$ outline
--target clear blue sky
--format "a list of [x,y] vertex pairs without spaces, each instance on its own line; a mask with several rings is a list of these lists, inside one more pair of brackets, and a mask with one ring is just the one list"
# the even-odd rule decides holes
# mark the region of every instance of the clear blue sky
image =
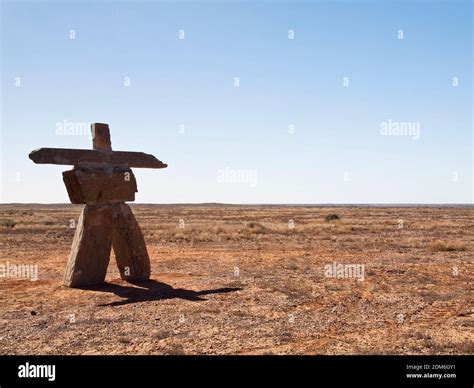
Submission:
[[[2,89],[1,202],[69,202],[61,174],[68,166],[36,165],[27,158],[30,151],[40,147],[91,148],[91,140],[86,136],[57,136],[56,123],[105,122],[110,124],[113,149],[150,152],[170,166],[163,170],[134,169],[138,182],[137,202],[158,203],[199,202],[252,203],[473,203],[472,117],[472,31],[472,1],[420,2],[240,2],[67,2],[2,2],[1,57]],[[387,122],[419,124],[419,136],[382,136],[381,124]],[[222,182],[219,177],[222,171],[248,173],[251,181]],[[288,30],[294,30],[294,39],[288,39]],[[349,87],[343,85],[344,76],[349,78]],[[240,85],[234,87],[234,77],[239,77]],[[184,30],[185,39],[179,39],[179,30]],[[453,76],[458,78],[458,87],[453,86]],[[70,30],[75,30],[75,39],[70,39]],[[403,39],[398,39],[398,30],[403,30]],[[125,77],[129,77],[130,85],[124,86]]]

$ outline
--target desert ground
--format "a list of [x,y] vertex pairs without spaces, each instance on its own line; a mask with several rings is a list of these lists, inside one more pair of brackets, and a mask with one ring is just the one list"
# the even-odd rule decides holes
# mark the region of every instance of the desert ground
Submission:
[[[145,237],[152,264],[152,279],[146,282],[131,284],[121,280],[112,254],[105,285],[85,289],[73,289],[62,286],[62,279],[81,206],[71,205],[0,205],[0,274],[0,354],[387,354],[474,354],[474,332],[473,295],[474,211],[473,207],[257,206],[208,205],[131,205]],[[37,269],[37,278],[17,277],[5,270],[15,265],[27,265]],[[339,265],[358,265],[359,278],[350,273],[329,277],[326,268]]]

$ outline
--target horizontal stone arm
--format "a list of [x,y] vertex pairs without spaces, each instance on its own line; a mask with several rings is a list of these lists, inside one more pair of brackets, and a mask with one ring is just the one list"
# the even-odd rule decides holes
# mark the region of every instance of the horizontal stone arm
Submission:
[[30,152],[29,157],[34,163],[41,164],[76,165],[92,163],[102,164],[112,166],[121,166],[125,165],[130,167],[143,168],[153,168],[158,169],[167,167],[167,165],[158,160],[155,156],[141,152],[119,151],[107,151],[107,152],[95,150],[52,148],[41,148]]

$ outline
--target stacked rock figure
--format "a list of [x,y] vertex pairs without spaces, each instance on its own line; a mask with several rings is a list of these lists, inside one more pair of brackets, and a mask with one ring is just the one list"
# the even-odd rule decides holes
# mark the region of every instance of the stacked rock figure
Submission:
[[48,164],[73,165],[74,169],[63,172],[63,178],[70,200],[74,204],[85,204],[79,219],[64,277],[64,285],[70,287],[79,287],[93,285],[104,282],[110,258],[110,254],[113,247],[121,278],[130,281],[147,280],[150,276],[150,262],[145,242],[140,228],[130,208],[125,202],[135,200],[137,185],[131,167],[148,168],[167,168],[165,164],[152,155],[139,152],[112,151],[109,128],[107,124],[96,123],[91,125],[93,144],[93,150],[49,148],[43,148],[32,151],[29,156],[35,163]]

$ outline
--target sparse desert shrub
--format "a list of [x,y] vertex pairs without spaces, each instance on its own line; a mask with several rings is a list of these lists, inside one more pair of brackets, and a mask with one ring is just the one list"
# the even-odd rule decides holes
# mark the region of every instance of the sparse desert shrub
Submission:
[[153,240],[177,243],[216,243],[232,241],[253,240],[258,240],[274,230],[257,222],[252,222],[244,223],[240,222],[235,224],[225,225],[207,223],[197,224],[194,226],[181,229],[174,226],[165,226],[160,228],[154,229],[153,233],[147,233]]
[[284,284],[284,289],[287,294],[293,297],[298,297],[302,298],[305,297],[309,297],[311,296],[312,288],[311,286],[303,282],[296,280],[287,280]]
[[14,228],[16,225],[17,224],[16,221],[9,219],[4,219],[0,221],[0,226],[7,228]]
[[466,250],[466,246],[463,244],[459,242],[452,241],[434,240],[435,241],[431,241],[428,245],[428,248],[432,251],[462,251]]
[[215,233],[218,234],[224,234],[226,233],[226,229],[220,226],[216,228]]
[[328,214],[327,216],[326,214],[325,221],[328,222],[335,220],[340,220],[340,217],[336,214]]
[[266,227],[261,224],[257,222],[251,222],[247,223],[247,228],[251,230],[254,233],[265,233],[267,229]]

